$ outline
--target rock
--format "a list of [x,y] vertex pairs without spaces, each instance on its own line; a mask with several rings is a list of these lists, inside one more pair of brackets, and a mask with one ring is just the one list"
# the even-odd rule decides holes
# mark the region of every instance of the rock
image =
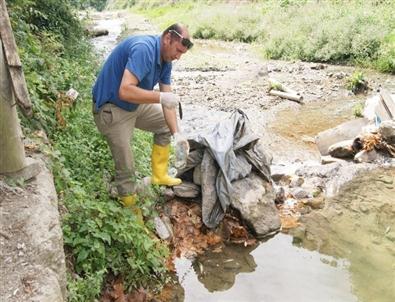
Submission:
[[164,197],[166,201],[168,201],[174,198],[175,196],[175,195],[174,191],[170,188],[165,188],[163,192],[162,193],[162,194]]
[[359,163],[366,163],[373,162],[378,159],[378,154],[376,150],[374,149],[373,149],[369,151],[365,150],[363,150],[359,152],[355,155],[354,160],[355,161]]
[[94,29],[87,29],[88,34],[92,37],[97,37],[107,35],[109,34],[109,31],[106,29],[98,29],[92,28]]
[[40,165],[39,161],[29,157],[25,157],[25,166],[21,169],[15,172],[9,173],[2,173],[6,176],[14,180],[18,180],[27,181],[38,175],[41,172],[42,168]]
[[305,204],[309,206],[313,209],[320,209],[324,208],[325,204],[325,201],[323,197],[317,197],[319,198],[314,198],[306,201]]
[[325,155],[327,156],[321,156],[321,164],[327,164],[337,162],[344,162],[345,160],[340,158],[336,158],[329,155]]
[[383,121],[380,125],[379,130],[380,135],[381,133],[382,138],[390,144],[395,144],[395,121],[391,120],[386,120],[388,121]]
[[314,64],[309,67],[314,70],[318,70],[326,68],[326,65],[320,63],[318,64]]
[[197,165],[194,169],[193,174],[193,182],[198,185],[201,185],[201,165]]
[[283,187],[279,186],[274,186],[275,194],[275,204],[283,204],[286,198],[285,193],[285,191]]
[[331,164],[323,165],[315,165],[302,167],[297,170],[296,171],[296,175],[302,176],[306,178],[313,177],[330,178],[335,175],[339,169],[342,165],[341,163],[336,162]]
[[308,191],[303,188],[298,187],[290,190],[290,192],[294,198],[299,199],[307,198],[311,197],[311,195]]
[[332,145],[328,148],[328,152],[332,157],[339,158],[353,158],[354,154],[353,147],[352,149],[353,141],[354,140],[344,140],[346,141],[341,141],[336,143]]
[[302,186],[304,182],[304,181],[303,177],[298,176],[294,176],[290,178],[292,179],[291,180],[289,184],[289,187],[293,188]]
[[337,126],[337,127],[320,132],[315,138],[316,143],[321,155],[328,155],[328,148],[332,145],[338,142],[355,138],[361,131],[364,126],[368,124],[368,119],[362,118],[346,122]]
[[[154,220],[155,228],[156,232],[161,239],[164,240],[171,240],[172,236],[173,236],[172,232],[172,228],[171,223],[169,226],[166,222],[167,220],[162,219],[159,217],[155,217]],[[170,222],[169,218],[168,221],[169,222]]]
[[264,236],[280,229],[281,223],[279,215],[274,202],[275,197],[273,189],[270,184],[269,184],[256,174],[253,172],[247,177],[232,183],[234,191],[231,201],[231,205],[239,211],[242,217],[258,236]]
[[179,185],[173,187],[173,190],[176,196],[186,198],[194,198],[200,195],[200,187],[197,185],[193,183],[184,181]]

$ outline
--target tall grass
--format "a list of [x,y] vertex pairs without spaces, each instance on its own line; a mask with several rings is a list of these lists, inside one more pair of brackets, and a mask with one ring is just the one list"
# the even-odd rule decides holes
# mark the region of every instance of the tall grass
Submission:
[[215,39],[255,43],[266,57],[272,59],[297,59],[308,61],[348,64],[375,68],[383,72],[395,73],[395,1],[355,0],[346,1],[340,0],[317,1],[289,0],[276,1],[272,0],[260,1],[148,1],[138,0],[132,1],[122,0],[115,0],[111,2],[113,7],[122,2],[124,7],[130,5],[137,12],[145,15],[162,28],[176,21],[187,23],[194,38]]

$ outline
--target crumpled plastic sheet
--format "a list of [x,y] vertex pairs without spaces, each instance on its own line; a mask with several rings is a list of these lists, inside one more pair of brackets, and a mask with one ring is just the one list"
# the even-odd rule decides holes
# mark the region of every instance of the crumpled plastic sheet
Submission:
[[222,220],[230,204],[233,190],[232,185],[232,181],[244,178],[250,174],[252,169],[256,170],[260,176],[269,182],[271,181],[270,172],[270,167],[271,157],[263,150],[262,146],[259,142],[259,136],[253,132],[250,126],[248,118],[244,112],[238,109],[227,119],[216,124],[212,130],[198,135],[189,140],[192,150],[188,159],[187,166],[179,175],[201,163],[202,163],[202,219],[205,225],[210,228],[216,227]]

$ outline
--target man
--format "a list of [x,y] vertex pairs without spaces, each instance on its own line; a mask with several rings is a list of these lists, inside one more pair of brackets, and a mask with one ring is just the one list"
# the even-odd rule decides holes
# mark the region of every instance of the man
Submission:
[[[128,37],[114,49],[104,64],[93,88],[94,114],[94,119],[98,129],[105,137],[109,145],[115,165],[115,183],[122,203],[133,210],[139,220],[142,221],[141,211],[136,205],[134,162],[130,142],[135,127],[154,133],[154,143],[151,156],[152,176],[150,181],[154,184],[172,186],[181,184],[181,179],[171,177],[167,174],[169,154],[169,145],[172,134],[177,144],[187,144],[187,142],[179,132],[177,121],[176,110],[180,100],[176,94],[172,93],[170,80],[173,60],[177,60],[193,46],[187,28],[180,24],[173,24],[164,31],[161,36],[142,35]],[[153,91],[154,86],[159,83],[159,91]]]

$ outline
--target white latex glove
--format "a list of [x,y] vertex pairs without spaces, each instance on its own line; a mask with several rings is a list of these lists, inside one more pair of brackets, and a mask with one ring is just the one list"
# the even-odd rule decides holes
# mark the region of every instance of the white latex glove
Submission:
[[185,167],[187,163],[188,153],[189,155],[189,148],[190,150],[189,144],[186,138],[182,133],[178,132],[174,134],[175,154],[176,158],[175,162],[175,166],[177,169],[181,169]]
[[171,92],[160,92],[160,104],[169,109],[173,109],[178,105],[180,101],[180,97],[177,95]]

